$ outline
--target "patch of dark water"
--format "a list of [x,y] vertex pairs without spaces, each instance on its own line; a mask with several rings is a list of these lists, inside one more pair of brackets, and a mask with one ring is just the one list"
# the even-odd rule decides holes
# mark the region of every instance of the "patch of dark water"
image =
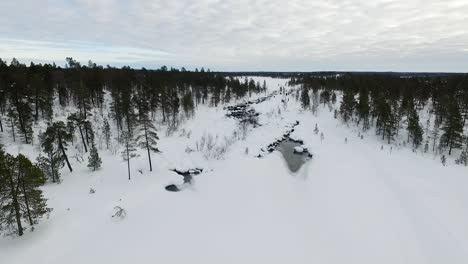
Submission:
[[171,184],[166,186],[165,188],[167,191],[176,192],[180,191],[184,189],[189,185],[192,183],[193,177],[195,175],[197,175],[204,171],[202,170],[204,169],[196,168],[195,169],[191,169],[183,171],[175,169],[170,170],[182,176],[183,176],[183,184],[175,185],[177,184]]
[[292,140],[288,138],[288,139],[281,142],[275,149],[280,152],[285,160],[287,164],[290,171],[294,173],[298,171],[302,166],[304,164],[312,158],[312,154],[310,154],[308,150],[300,143]]

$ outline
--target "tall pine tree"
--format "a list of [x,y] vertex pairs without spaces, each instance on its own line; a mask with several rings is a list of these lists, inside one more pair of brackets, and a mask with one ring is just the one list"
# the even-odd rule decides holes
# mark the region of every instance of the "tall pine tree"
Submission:
[[135,141],[133,137],[133,133],[127,131],[123,131],[122,134],[122,141],[124,145],[124,149],[121,153],[123,160],[127,162],[128,176],[129,181],[131,179],[131,175],[130,164],[131,159],[137,156],[136,154]]
[[440,143],[444,146],[449,148],[449,154],[450,156],[453,148],[458,148],[461,146],[463,139],[463,122],[458,105],[455,103],[451,103],[448,108],[448,114],[446,119],[442,128],[443,133],[440,139]]
[[419,123],[419,116],[416,110],[412,109],[410,112],[408,119],[408,124],[407,128],[408,134],[408,138],[412,140],[413,147],[418,148],[422,142],[423,138],[423,130]]

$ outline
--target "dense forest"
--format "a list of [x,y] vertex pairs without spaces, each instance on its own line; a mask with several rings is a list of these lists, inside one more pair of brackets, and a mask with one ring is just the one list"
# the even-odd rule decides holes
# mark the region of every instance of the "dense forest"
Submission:
[[[114,142],[118,142],[123,160],[128,164],[128,179],[131,179],[130,163],[138,147],[147,153],[149,170],[153,171],[151,154],[159,152],[157,145],[159,138],[155,122],[161,122],[171,130],[177,129],[181,115],[188,117],[195,114],[196,107],[201,104],[215,107],[253,94],[267,92],[266,82],[256,83],[252,78],[239,76],[264,76],[289,79],[289,84],[294,87],[287,91],[281,86],[281,93],[295,93],[303,108],[314,112],[320,104],[327,105],[341,103],[333,115],[347,124],[355,124],[363,130],[375,129],[375,133],[390,145],[404,128],[408,137],[405,141],[416,151],[433,152],[441,156],[441,161],[445,164],[445,154],[452,155],[457,150],[457,163],[467,165],[468,139],[465,129],[468,112],[468,74],[333,73],[329,72],[315,73],[223,73],[203,69],[192,71],[163,67],[157,70],[105,67],[99,66],[90,61],[85,66],[69,57],[64,68],[53,64],[35,64],[25,65],[14,59],[8,64],[0,59],[0,137],[8,137],[13,141],[38,147],[42,151],[36,161],[31,161],[22,154],[15,156],[9,154],[0,147],[0,231],[22,235],[25,223],[32,227],[39,218],[50,211],[39,187],[46,182],[60,183],[60,170],[64,168],[73,171],[68,148],[79,146],[88,156],[88,166],[91,171],[98,170],[102,163],[97,146],[97,140],[109,150]],[[61,116],[54,112],[60,109],[74,109],[66,116]],[[34,129],[38,123],[45,124],[42,130]],[[101,113],[100,119],[96,119],[96,113]],[[108,106],[107,116],[102,113]]]
[[[151,153],[157,152],[158,133],[154,125],[156,113],[162,116],[162,122],[175,130],[179,121],[179,112],[183,111],[186,117],[192,115],[198,104],[205,104],[215,106],[249,94],[262,92],[266,90],[265,84],[256,83],[251,79],[227,78],[222,74],[203,69],[192,71],[163,67],[157,70],[103,67],[89,61],[88,65],[83,65],[68,57],[66,67],[59,67],[54,64],[31,64],[27,66],[14,59],[8,64],[0,59],[0,137],[4,137],[7,133],[12,140],[19,143],[39,146],[42,152],[34,164],[22,155],[15,157],[4,152],[0,146],[0,229],[23,235],[22,219],[27,219],[32,227],[35,219],[48,212],[45,201],[38,187],[47,180],[54,183],[60,182],[60,169],[66,165],[68,171],[73,171],[68,152],[69,146],[80,145],[84,152],[89,152],[88,166],[92,171],[100,168],[102,162],[96,147],[95,133],[102,135],[108,150],[114,138],[123,146],[122,157],[128,164],[128,178],[131,179],[130,162],[138,146],[147,152],[150,171],[152,170]],[[100,125],[93,119],[92,110],[103,111],[106,95],[110,96],[110,116],[104,116]],[[53,109],[64,109],[70,106],[77,110],[64,118],[57,118]],[[34,131],[34,125],[41,122],[46,124],[46,131]]]
[[[407,141],[416,149],[423,145],[425,152],[431,151],[442,154],[441,159],[445,160],[445,150],[451,156],[454,149],[462,149],[458,163],[467,164],[468,138],[464,130],[468,116],[468,74],[416,74],[412,77],[409,73],[403,76],[396,74],[348,74],[317,76],[313,74],[300,74],[291,78],[291,84],[302,85],[301,102],[306,107],[310,106],[310,101],[324,103],[337,100],[337,93],[341,93],[341,100],[339,110],[335,112],[335,118],[339,115],[344,123],[354,123],[364,130],[375,128],[375,132],[390,144],[399,133],[402,128],[406,128],[408,137]],[[310,89],[312,93],[312,101],[309,97]]]

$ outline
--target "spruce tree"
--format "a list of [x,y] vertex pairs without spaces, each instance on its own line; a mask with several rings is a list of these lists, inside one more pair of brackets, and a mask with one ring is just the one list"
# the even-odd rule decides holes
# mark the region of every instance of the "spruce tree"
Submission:
[[354,92],[349,88],[343,90],[343,96],[342,101],[340,107],[340,113],[342,116],[345,123],[352,117],[356,102],[355,101],[354,96]]
[[310,105],[310,101],[309,92],[308,88],[305,86],[303,86],[301,90],[301,105],[303,109],[307,109]]
[[171,106],[170,104],[172,111],[172,120],[173,118],[172,126],[175,126],[177,122],[180,105],[180,101],[177,92],[175,91],[177,90],[173,91],[171,98]]
[[416,110],[412,109],[408,118],[408,124],[407,128],[408,132],[408,138],[411,138],[413,146],[413,147],[418,148],[422,142],[423,138],[423,130],[419,123],[419,116]]
[[93,143],[91,148],[88,160],[88,168],[93,169],[91,170],[95,171],[101,167],[102,161],[98,153],[98,151],[94,143]]
[[368,91],[365,87],[360,90],[359,97],[359,101],[357,105],[357,110],[359,117],[360,121],[364,122],[363,123],[363,129],[365,130],[369,129],[369,113],[370,115],[369,98]]
[[440,143],[444,146],[449,148],[449,155],[451,155],[452,149],[460,147],[463,139],[463,121],[459,109],[458,105],[456,103],[452,103],[448,109],[448,114],[446,119],[442,128],[443,132],[442,137],[441,135]]
[[192,98],[192,94],[190,93],[188,93],[184,95],[182,99],[182,105],[185,113],[187,117],[189,117],[193,115],[194,111],[194,103]]

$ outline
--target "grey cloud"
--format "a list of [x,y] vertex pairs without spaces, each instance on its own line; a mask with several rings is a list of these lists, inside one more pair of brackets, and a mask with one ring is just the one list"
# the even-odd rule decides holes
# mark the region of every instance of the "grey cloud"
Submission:
[[[321,70],[393,70],[468,71],[468,64],[464,65],[460,60],[468,56],[468,3],[463,0],[331,0],[325,1],[283,0],[224,0],[175,1],[151,0],[132,1],[114,0],[81,0],[67,1],[49,0],[43,1],[20,0],[0,2],[0,10],[16,10],[0,17],[0,38],[25,40],[22,49],[15,49],[0,45],[0,56],[19,56],[32,41],[44,41],[48,43],[46,52],[37,51],[36,59],[46,59],[44,55],[52,55],[54,43],[61,43],[70,49],[60,48],[57,55],[75,50],[74,41],[88,41],[94,43],[107,43],[108,47],[99,47],[101,59],[144,66],[157,66],[161,64],[203,66],[223,70]],[[164,51],[172,56],[154,55],[160,51]],[[139,49],[142,54],[137,55],[130,48]]]

